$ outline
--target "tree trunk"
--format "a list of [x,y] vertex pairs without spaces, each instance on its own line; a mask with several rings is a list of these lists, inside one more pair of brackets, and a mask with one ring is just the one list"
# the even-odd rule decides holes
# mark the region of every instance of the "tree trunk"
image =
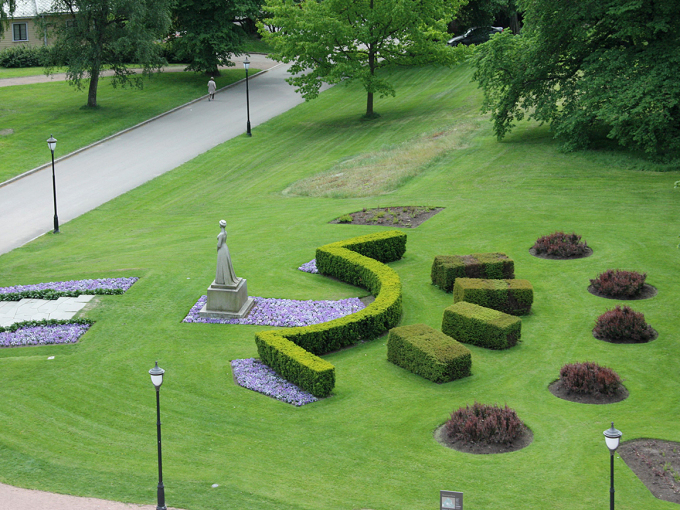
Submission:
[[519,34],[520,32],[520,24],[519,22],[518,13],[515,11],[510,17],[509,27],[515,35]]
[[372,117],[374,115],[373,104],[373,96],[374,96],[373,92],[368,92],[367,95],[367,107],[365,116],[368,118]]
[[367,93],[367,107],[366,111],[365,118],[369,119],[375,117],[373,105],[374,94],[372,90],[373,85],[372,81],[375,74],[375,54],[372,45],[369,45],[368,62],[371,78],[369,82]]
[[97,89],[100,71],[99,65],[94,65],[90,72],[90,81],[88,93],[87,107],[97,107]]

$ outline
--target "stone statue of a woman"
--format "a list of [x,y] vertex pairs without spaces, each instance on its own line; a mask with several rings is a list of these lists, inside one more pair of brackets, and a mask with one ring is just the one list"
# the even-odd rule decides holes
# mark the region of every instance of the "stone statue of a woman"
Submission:
[[221,230],[217,237],[217,267],[216,271],[215,284],[221,285],[234,286],[238,285],[240,278],[236,277],[232,264],[229,250],[226,243],[227,235],[225,228],[226,228],[226,221],[222,219],[219,223]]

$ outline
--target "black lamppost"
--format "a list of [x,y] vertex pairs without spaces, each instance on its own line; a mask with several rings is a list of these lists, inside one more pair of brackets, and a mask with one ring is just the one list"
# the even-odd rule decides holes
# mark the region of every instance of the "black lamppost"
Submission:
[[611,476],[610,497],[610,510],[614,510],[614,497],[615,493],[614,486],[614,454],[619,445],[622,432],[614,428],[614,423],[612,422],[611,428],[606,430],[603,432],[607,446],[610,451],[611,461],[611,471],[610,478]]
[[246,73],[246,85],[247,107],[247,132],[248,136],[252,136],[249,112],[249,96],[248,75],[248,71],[250,63],[247,57],[243,63]]
[[167,510],[165,503],[164,487],[163,483],[162,472],[161,438],[161,425],[160,414],[159,391],[163,381],[164,370],[158,366],[158,362],[156,362],[155,367],[149,370],[152,382],[156,390],[157,416],[157,430],[158,452],[158,459],[159,481],[157,491],[157,510]]
[[55,172],[54,167],[54,152],[56,145],[57,140],[52,136],[47,140],[48,146],[51,151],[52,161],[53,192],[54,202],[54,233],[59,233],[59,228],[57,212],[56,186]]

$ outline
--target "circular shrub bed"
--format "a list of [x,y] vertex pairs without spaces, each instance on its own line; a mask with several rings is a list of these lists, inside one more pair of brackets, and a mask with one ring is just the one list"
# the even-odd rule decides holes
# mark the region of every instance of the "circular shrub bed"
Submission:
[[606,404],[623,400],[628,396],[628,392],[622,384],[619,376],[610,368],[601,366],[593,362],[566,364],[560,369],[560,378],[548,387],[555,396],[563,399],[583,403]]
[[435,434],[438,441],[454,449],[470,453],[499,453],[519,450],[530,444],[532,437],[531,433],[514,411],[506,405],[502,408],[496,405],[487,405],[476,402],[471,406],[462,407],[452,413],[450,418]]
[[533,255],[541,258],[556,259],[569,259],[586,257],[592,254],[592,250],[588,247],[586,242],[581,242],[581,236],[574,233],[569,234],[559,231],[539,238],[529,251]]
[[595,338],[614,343],[644,343],[655,339],[658,335],[656,331],[646,323],[643,313],[633,311],[630,307],[626,306],[621,307],[617,305],[613,310],[610,310],[598,317],[593,333]]
[[645,283],[646,277],[646,273],[640,273],[633,271],[627,271],[616,269],[610,269],[600,274],[597,278],[590,280],[589,292],[600,297],[615,299],[631,300],[648,298],[656,295],[656,289],[650,285]]

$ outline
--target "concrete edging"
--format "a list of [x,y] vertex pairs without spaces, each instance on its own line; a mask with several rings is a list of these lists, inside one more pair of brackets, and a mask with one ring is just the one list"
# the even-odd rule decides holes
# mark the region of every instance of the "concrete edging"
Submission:
[[[202,96],[139,123],[133,126],[122,130],[58,158],[53,162],[56,163],[62,161],[91,148],[123,134],[138,128],[151,122],[174,112],[187,106],[203,100],[208,97],[208,93]],[[51,161],[46,163],[0,183],[0,188],[39,171],[51,167]],[[245,78],[225,86],[215,91],[217,93],[245,82]],[[269,68],[261,71],[248,78],[251,79],[269,71]],[[281,65],[277,63],[272,69]]]

